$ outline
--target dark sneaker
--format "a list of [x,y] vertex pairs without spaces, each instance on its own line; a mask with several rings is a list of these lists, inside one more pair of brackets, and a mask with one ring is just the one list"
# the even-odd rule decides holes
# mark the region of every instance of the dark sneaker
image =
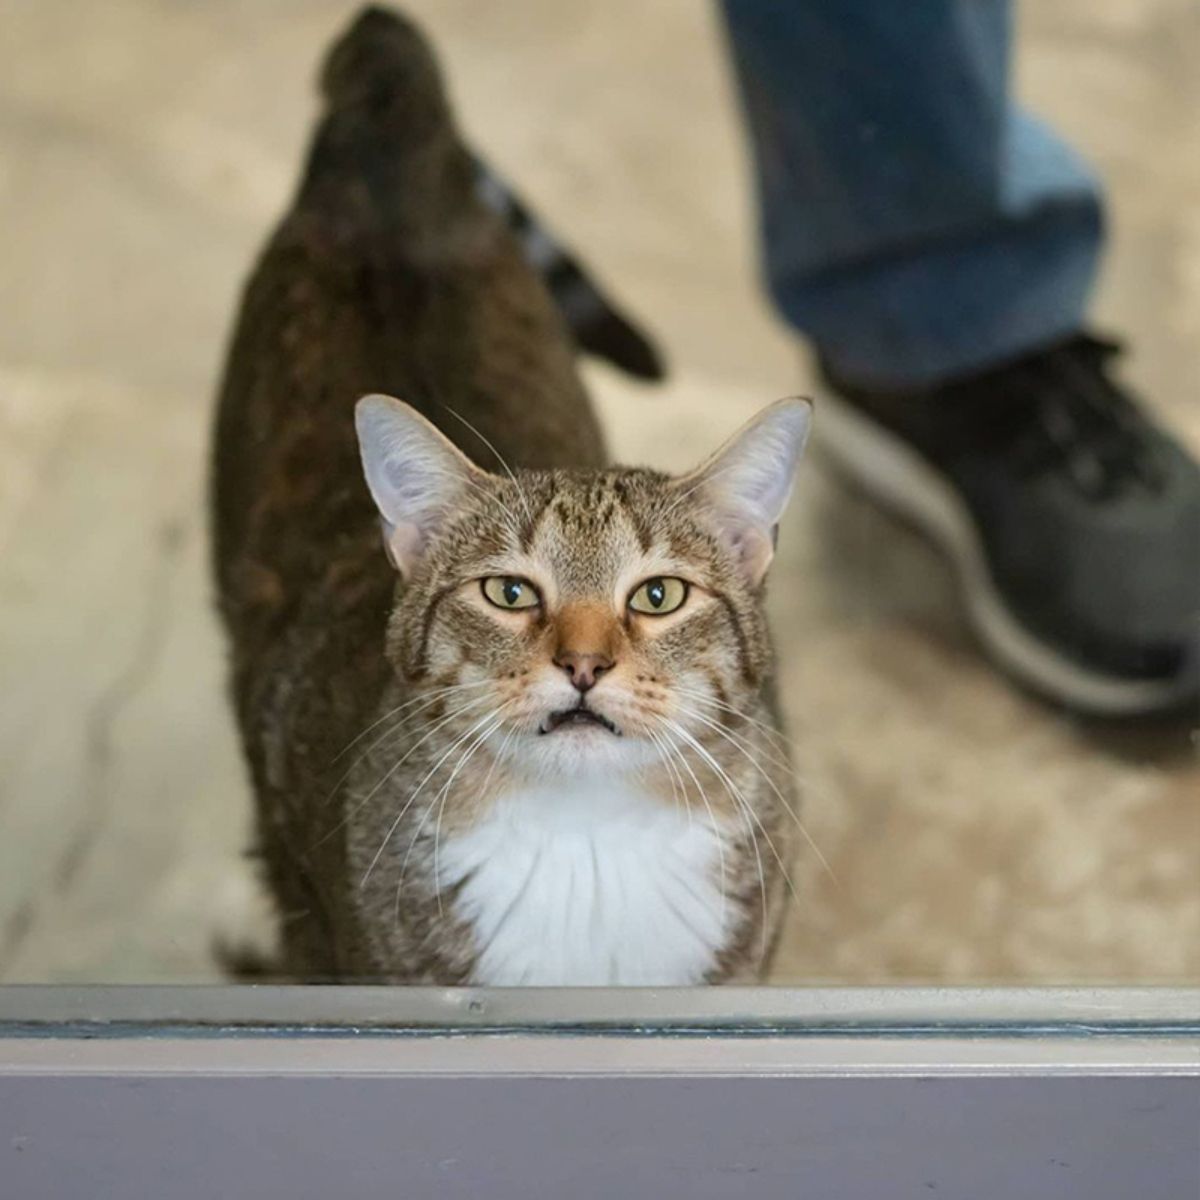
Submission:
[[971,624],[994,660],[1030,687],[1079,711],[1117,717],[1181,706],[1200,693],[1200,468],[1108,374],[1117,346],[1080,334],[1006,365],[926,391],[888,394],[856,388],[823,372],[832,390],[818,406],[817,426],[820,443],[852,478],[884,506],[914,523],[947,553],[957,568]]

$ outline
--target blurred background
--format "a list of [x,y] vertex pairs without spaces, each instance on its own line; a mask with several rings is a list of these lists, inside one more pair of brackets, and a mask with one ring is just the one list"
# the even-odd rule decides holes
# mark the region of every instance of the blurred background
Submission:
[[[210,407],[240,284],[291,193],[315,105],[312,79],[323,50],[357,5],[320,0],[0,0],[0,981],[191,981],[218,978],[213,939],[266,927],[250,861],[250,802],[223,688],[223,647],[214,617],[206,557],[205,470]],[[841,486],[820,460],[819,432],[784,530],[771,590],[783,692],[805,782],[804,817],[835,878],[806,856],[794,872],[803,904],[792,913],[776,971],[777,982],[1200,982],[1200,759],[1188,725],[1084,726],[1013,690],[982,661],[966,633],[947,569],[923,543]],[[440,52],[466,130],[566,241],[660,338],[673,368],[666,386],[646,389],[592,364],[586,375],[619,458],[669,468],[688,466],[766,401],[810,387],[800,344],[774,317],[758,287],[749,163],[717,15],[700,1],[409,0]],[[1089,156],[1109,188],[1114,227],[1096,316],[1131,337],[1130,376],[1195,451],[1200,441],[1200,6],[1193,0],[1060,0],[1020,11],[1016,91]]]

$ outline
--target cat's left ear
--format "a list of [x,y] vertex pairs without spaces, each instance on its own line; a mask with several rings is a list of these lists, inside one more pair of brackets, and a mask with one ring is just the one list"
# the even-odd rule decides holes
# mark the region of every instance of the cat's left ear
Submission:
[[808,400],[795,398],[777,401],[753,418],[699,468],[677,481],[676,487],[712,512],[721,535],[736,556],[750,585],[760,584],[773,557],[778,525],[789,498],[797,465],[811,426],[812,406]]
[[487,474],[477,467],[433,425],[406,403],[381,395],[370,395],[358,401],[354,415],[366,482],[383,520],[385,541],[391,561],[406,579],[412,572],[445,521],[466,498],[469,489],[485,479]]

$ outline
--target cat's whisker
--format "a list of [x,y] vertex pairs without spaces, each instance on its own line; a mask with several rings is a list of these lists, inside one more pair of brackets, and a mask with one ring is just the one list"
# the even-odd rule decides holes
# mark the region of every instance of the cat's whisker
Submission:
[[[494,709],[453,742],[421,780],[389,828],[380,846],[359,883],[360,890],[365,887],[368,880],[400,822],[428,781],[457,748],[473,734],[495,717],[499,709]],[[386,780],[387,776],[373,790],[372,795]],[[394,767],[388,774],[389,776],[398,768]]]
[[515,544],[520,544],[522,539],[519,520],[509,507],[501,501],[495,492],[495,488],[489,488],[474,480],[465,481],[473,492],[484,501],[490,511],[494,512],[498,511],[503,520],[504,525]]
[[[806,792],[828,802],[830,798],[828,792],[816,785],[811,776],[799,770],[790,756],[770,745],[762,746],[756,745],[749,737],[736,734],[717,715],[716,723],[724,733],[756,751],[764,750],[769,760],[777,765],[802,786]],[[732,709],[728,709],[765,734],[774,732],[770,726],[754,720],[747,715]],[[687,705],[677,705],[679,712],[689,713]],[[701,720],[702,714],[693,712],[689,715]],[[792,747],[798,749],[794,743],[788,743]]]
[[395,909],[398,920],[399,907],[410,858],[419,841],[431,814],[438,809],[437,827],[435,833],[433,879],[439,915],[443,915],[440,891],[440,869],[438,839],[440,834],[441,808],[439,802],[443,803],[449,786],[466,758],[470,757],[482,742],[503,723],[503,718],[499,718],[488,726],[464,755],[460,757],[447,782],[439,792],[426,806],[418,823],[405,853],[398,876],[395,903]]
[[671,783],[671,800],[676,808],[676,812],[683,812],[679,805],[679,794],[674,777],[666,767],[666,753],[658,739],[648,729],[644,735],[659,753],[658,762],[650,764],[638,771],[638,778],[645,780],[650,766],[661,766],[667,774],[667,778]]
[[[701,714],[680,705],[680,711],[705,725],[734,746],[760,775],[770,788],[793,821],[825,871],[833,883],[840,888],[841,884],[837,876],[796,812],[775,783],[743,745],[744,740],[717,722],[712,721]],[[791,764],[781,764],[791,771]],[[748,743],[753,749],[753,743]]]
[[715,478],[721,475],[732,473],[737,469],[732,467],[727,467],[714,470],[705,470],[698,481],[677,495],[676,499],[665,511],[660,519],[664,522],[695,492],[709,483]]
[[673,690],[677,693],[695,701],[713,706],[742,720],[755,727],[790,751],[800,752],[800,747],[792,740],[786,737],[779,729],[749,713],[705,693],[676,684]]
[[[328,804],[355,770],[370,758],[371,754],[382,744],[395,736],[407,725],[443,698],[444,694],[437,694],[407,716],[396,722],[370,743],[364,751],[348,766],[329,791],[322,803],[322,808]],[[458,708],[452,716],[467,711],[467,708]],[[491,681],[482,681],[479,686],[489,685]],[[482,703],[487,697],[481,697],[477,703]]]
[[[440,849],[440,833],[444,810],[450,787],[462,769],[488,737],[504,723],[501,714],[507,705],[502,705],[496,712],[496,719],[485,728],[463,754],[459,758],[437,796],[438,813],[435,825],[434,846],[434,873],[435,893],[439,915],[443,915],[441,892]],[[400,878],[403,881],[403,866]]]
[[[730,706],[713,701],[708,701],[717,705],[718,712],[715,717],[701,712],[677,700],[675,705],[676,711],[703,723],[713,729],[764,756],[792,778],[802,779],[791,757],[768,741],[764,744],[755,743],[751,738],[737,734],[722,720],[721,713],[728,713],[750,724],[752,728],[765,736],[775,732],[772,727]],[[677,688],[675,693],[703,703],[706,698]]]
[[[409,859],[425,824],[423,820],[418,826],[410,842],[404,858],[398,878],[394,904],[394,924],[398,926],[400,918],[400,907],[405,876]],[[513,727],[506,736],[499,749],[493,753],[492,764],[479,791],[480,797],[486,797],[496,767],[518,732],[518,727]],[[429,809],[425,811],[427,817]]]
[[381,716],[359,734],[340,751],[330,762],[331,767],[360,741],[380,725],[405,710],[426,701],[430,704],[445,695],[468,689],[489,686],[493,683],[489,678],[475,682],[451,685],[439,688],[433,691],[424,691],[417,696],[397,706]]
[[[714,811],[701,783],[684,755],[679,754],[679,760],[695,784],[708,814],[711,828],[717,841],[721,890],[720,925],[725,926],[727,911],[727,871],[724,841]],[[659,721],[669,728],[675,724],[659,716]]]
[[688,739],[694,747],[710,764],[713,770],[717,773],[735,801],[741,803],[746,813],[754,820],[766,840],[791,895],[798,906],[802,903],[789,871],[768,831],[741,792],[712,756],[697,742],[689,737]]
[[[792,806],[775,783],[746,748],[759,749],[752,744],[719,723],[709,719],[702,714],[681,705],[678,710],[702,723],[737,749],[757,772],[772,791],[805,840],[834,885],[841,886],[836,874]],[[794,773],[790,763],[779,762],[779,765]]]
[[687,792],[686,784],[673,760],[671,748],[666,745],[664,763],[671,781],[673,796],[676,796],[676,787],[682,799],[682,807],[687,816],[689,832],[693,826],[693,812]]
[[[760,961],[765,962],[767,953],[768,907],[765,871],[759,845],[754,829],[747,816],[748,808],[737,796],[733,797],[741,812],[744,827],[749,835],[755,858],[758,877],[761,906],[762,911]],[[666,749],[687,766],[686,758],[678,747],[672,747],[668,744]],[[690,828],[691,809],[689,805],[688,811]],[[722,911],[722,925],[724,922],[724,915]]]
[[[682,779],[669,756],[669,749],[655,733],[647,729],[646,735],[659,752],[662,764],[668,775],[671,785],[673,801],[677,812],[681,810],[679,785]],[[691,810],[687,800],[686,789],[684,789],[682,808],[686,809],[689,820],[689,831],[691,827]]]
[[[439,720],[416,742],[406,752],[386,773],[361,801],[343,815],[342,819],[311,845],[310,851],[319,847],[357,816],[383,785],[387,782],[412,754],[447,724],[487,701],[486,696],[468,702]],[[370,753],[369,749],[343,776],[343,781],[358,764],[366,760]],[[372,745],[377,745],[394,734],[390,731]],[[329,803],[341,782],[326,797],[325,804]]]
[[[723,735],[757,751],[765,751],[770,759],[803,787],[804,791],[828,804],[832,802],[828,791],[818,786],[810,775],[798,770],[794,761],[782,751],[770,745],[756,746],[750,739],[736,734],[718,719],[714,728]],[[799,752],[799,747],[785,738],[773,727],[736,708],[707,696],[677,687],[676,694],[710,704],[747,722],[765,735],[779,739],[787,746]],[[788,813],[796,822],[834,884],[840,888],[840,882],[789,805]],[[707,719],[701,714],[689,709],[687,705],[676,703],[678,711],[704,723]],[[756,760],[752,760],[754,766],[762,772]]]
[[[681,750],[664,737],[657,741],[669,760],[673,758],[678,759],[689,772],[695,778]],[[752,828],[747,825],[754,847],[760,875],[760,885],[765,898],[765,882],[762,871],[762,862]],[[689,831],[692,827],[692,809],[690,803],[686,798],[686,785],[679,776],[685,790],[685,802],[687,807],[689,826]],[[725,896],[723,890],[722,897],[722,907],[720,911],[720,922],[724,927],[725,919]],[[701,786],[701,794],[703,799],[704,794]],[[718,842],[719,848],[722,843]]]
[[749,836],[755,857],[760,896],[761,913],[760,934],[760,962],[765,962],[767,949],[767,935],[769,915],[765,873],[759,843],[750,819],[751,815],[748,803],[738,795],[733,797],[742,814],[744,825]]
[[[439,719],[415,742],[358,803],[344,815],[342,819],[313,844],[310,849],[316,849],[356,817],[379,790],[410,757],[446,725],[487,701],[488,697],[484,696],[475,699],[461,706]],[[367,752],[355,761],[332,791],[326,797],[326,805],[337,790],[354,769],[368,758],[374,748],[397,733],[396,729],[390,730],[374,742]]]
[[[742,815],[744,825],[749,835],[755,857],[758,876],[762,916],[760,935],[762,940],[761,957],[765,962],[768,921],[768,905],[764,866],[757,837],[750,819],[753,814],[748,802],[740,791],[732,789],[727,777],[721,776],[727,791]],[[678,733],[687,736],[682,729],[677,729]]]
[[792,778],[799,778],[791,758],[786,756],[768,742],[757,743],[747,737],[734,733],[721,719],[719,714],[713,717],[676,700],[675,710],[678,714],[688,717],[709,727],[719,730],[722,734],[761,755],[769,762]]
[[758,816],[726,772],[712,755],[694,738],[675,722],[670,722],[676,733],[684,739],[708,764],[724,785],[736,802],[740,798],[748,814],[755,822],[766,840],[779,867],[784,880],[798,906],[802,903],[786,866],[767,830]]
[[475,479],[464,477],[461,473],[443,469],[427,463],[423,468],[430,477],[438,477],[449,481],[451,488],[465,487],[483,501],[488,511],[493,514],[498,512],[514,543],[520,543],[521,539],[520,525],[516,517],[508,507],[501,502],[494,489],[486,486]]
[[513,484],[522,503],[531,529],[534,524],[534,517],[527,498],[515,474],[505,459],[491,441],[475,426],[458,412],[448,406],[443,407],[480,439],[495,456]]
[[[801,755],[801,747],[794,741],[788,738],[775,726],[706,693],[676,685],[674,689],[676,694],[709,706],[735,717],[755,728],[779,746],[772,745],[762,748],[769,752],[773,761],[783,768],[810,792],[824,800],[828,800],[828,794],[816,786],[811,776],[800,770],[791,756],[792,752]],[[679,706],[682,711],[686,706]]]
[[514,726],[505,737],[498,750],[494,751],[492,757],[492,763],[486,776],[480,788],[480,797],[487,798],[491,782],[497,767],[503,758],[519,731],[519,726]]
[[759,887],[761,911],[760,938],[760,961],[766,961],[768,918],[769,920],[767,892],[763,862],[761,851],[751,818],[752,814],[748,803],[742,795],[730,792],[742,815],[744,826],[749,836],[755,859]]

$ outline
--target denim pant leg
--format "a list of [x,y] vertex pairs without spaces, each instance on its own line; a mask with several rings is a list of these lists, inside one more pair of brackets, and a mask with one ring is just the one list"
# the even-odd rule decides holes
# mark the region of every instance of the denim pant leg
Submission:
[[1075,331],[1082,323],[1102,240],[1102,210],[1097,181],[1079,157],[1046,127],[1017,109],[1008,96],[1009,0],[722,0],[754,153],[760,201],[765,272],[773,298],[786,320],[810,337],[836,373],[855,383],[888,387],[922,386],[989,366]]

